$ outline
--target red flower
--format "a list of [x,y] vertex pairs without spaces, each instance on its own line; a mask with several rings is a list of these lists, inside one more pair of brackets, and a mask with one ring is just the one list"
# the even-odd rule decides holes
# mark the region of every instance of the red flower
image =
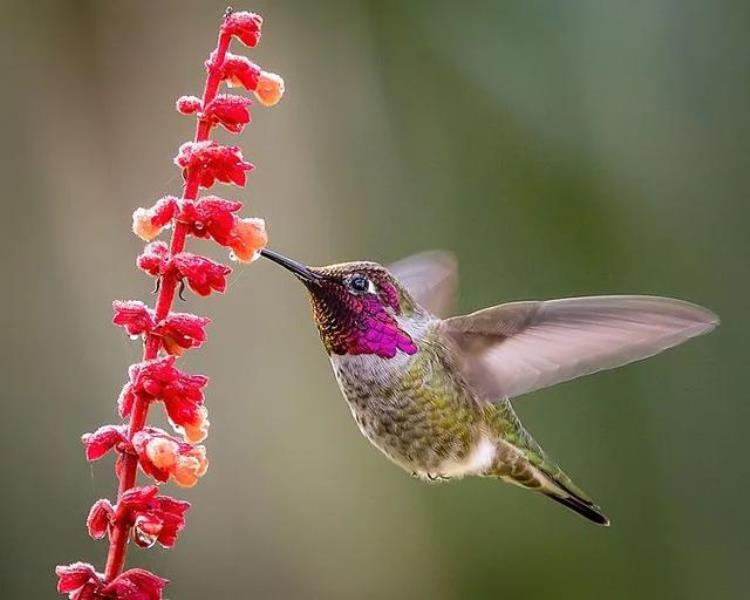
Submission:
[[178,440],[160,429],[152,427],[147,427],[133,435],[133,446],[139,457],[139,463],[144,473],[160,482],[164,482],[171,478],[178,485],[182,487],[191,487],[197,483],[198,479],[204,475],[208,467],[205,448],[203,445],[192,445]]
[[244,44],[249,47],[255,47],[260,38],[263,20],[261,16],[256,14],[244,11],[239,11],[228,14],[225,18],[221,28],[222,31],[238,38]]
[[246,219],[238,219],[235,223],[230,235],[229,246],[232,248],[233,258],[241,262],[252,262],[258,258],[261,249],[265,248],[268,242],[268,237],[265,228],[265,220],[257,218],[248,218]]
[[214,141],[205,141],[201,142],[186,142],[180,148],[174,162],[185,170],[185,176],[188,170],[195,169],[199,174],[200,185],[205,188],[211,187],[216,180],[225,183],[233,183],[239,186],[244,186],[246,181],[246,172],[253,169],[253,164],[244,161],[240,148],[235,146],[223,146]]
[[66,566],[59,565],[56,569],[56,575],[58,576],[57,591],[62,594],[68,593],[70,600],[88,600],[98,597],[94,594],[103,587],[103,577],[95,571],[92,565],[81,562],[77,562]]
[[150,547],[157,542],[165,548],[174,546],[177,536],[185,524],[185,513],[191,507],[188,502],[179,501],[167,496],[158,496],[158,486],[132,488],[123,494],[116,508],[106,499],[100,499],[92,506],[87,521],[87,525],[90,536],[95,539],[101,539],[118,524],[132,529],[135,543],[142,547]]
[[158,323],[154,322],[153,311],[140,301],[113,301],[114,312],[113,323],[124,327],[128,333],[133,337],[146,334],[150,334],[160,337],[164,350],[170,354],[181,356],[186,349],[200,347],[206,338],[205,327],[210,323],[210,319],[187,313],[171,313],[164,319]]
[[135,568],[124,572],[114,579],[101,590],[102,598],[117,600],[160,600],[164,597],[162,593],[164,588],[169,582],[169,580],[161,578],[144,569]]
[[56,573],[58,577],[57,589],[60,594],[68,594],[69,600],[161,600],[163,589],[169,581],[142,569],[131,569],[120,574],[109,583],[105,584],[103,575],[96,572],[90,564],[78,562],[70,565],[56,567]]
[[132,228],[134,233],[146,241],[150,241],[159,234],[166,225],[168,225],[176,213],[178,205],[178,199],[172,196],[167,196],[157,201],[155,205],[149,208],[138,208],[133,214],[133,223]]
[[207,296],[213,291],[224,292],[226,288],[226,278],[231,272],[231,268],[204,257],[184,252],[174,256],[172,262],[182,277],[186,279],[188,285],[197,295]]
[[94,432],[84,434],[81,439],[85,447],[85,451],[86,459],[90,462],[98,460],[114,447],[123,448],[129,444],[124,426],[106,425],[101,427]]
[[[262,72],[260,67],[245,57],[227,52],[223,63],[220,68],[220,74],[221,80],[226,82],[229,87],[243,87],[250,92],[255,90]],[[213,55],[206,64],[207,68],[211,68],[214,58]]]
[[151,333],[161,337],[163,346],[166,352],[173,355],[181,356],[186,349],[200,347],[206,338],[205,327],[210,323],[210,319],[187,313],[170,313],[166,318],[154,327]]
[[168,245],[162,241],[156,241],[148,244],[145,248],[143,253],[137,259],[136,264],[140,269],[154,277],[158,277],[166,274],[170,264],[170,258]]
[[129,372],[130,380],[122,389],[118,402],[120,413],[124,419],[130,415],[136,397],[141,397],[148,401],[162,400],[171,423],[189,442],[199,442],[206,438],[208,425],[207,410],[202,406],[204,399],[203,390],[209,379],[205,376],[186,373],[174,367],[175,356],[169,356],[131,365]]
[[157,542],[165,548],[174,547],[178,533],[185,527],[185,514],[190,507],[190,503],[176,500],[168,496],[158,496],[158,486],[148,486],[150,487],[134,488],[125,493],[118,504],[118,518],[126,521],[133,528],[134,542],[141,547],[149,547]]
[[242,208],[242,202],[226,200],[215,196],[208,196],[200,199],[196,202],[185,203],[179,219],[188,224],[191,233],[194,237],[203,238],[212,237],[217,243],[227,246],[236,218],[234,214]]
[[226,288],[226,278],[231,272],[230,268],[205,257],[185,252],[170,256],[169,250],[165,242],[157,241],[147,245],[143,253],[137,258],[137,266],[145,272],[154,277],[160,277],[168,273],[170,268],[174,268],[180,278],[184,278],[191,289],[198,295],[207,296],[213,291],[224,292]]
[[218,95],[214,100],[205,107],[201,114],[201,118],[207,121],[213,125],[220,124],[228,131],[239,134],[250,121],[251,117],[248,107],[252,102],[249,98],[235,95]]
[[142,335],[151,331],[155,325],[152,313],[144,303],[140,301],[120,301],[116,300],[112,302],[114,313],[115,313],[112,321],[115,325],[123,326],[130,336],[135,337]]

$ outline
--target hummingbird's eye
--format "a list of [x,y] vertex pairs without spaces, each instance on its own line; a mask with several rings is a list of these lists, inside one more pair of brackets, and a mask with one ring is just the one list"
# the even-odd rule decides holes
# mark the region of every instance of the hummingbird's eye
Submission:
[[349,284],[350,289],[354,291],[359,293],[363,293],[369,291],[371,287],[374,287],[370,281],[365,277],[360,275],[356,275],[350,279]]

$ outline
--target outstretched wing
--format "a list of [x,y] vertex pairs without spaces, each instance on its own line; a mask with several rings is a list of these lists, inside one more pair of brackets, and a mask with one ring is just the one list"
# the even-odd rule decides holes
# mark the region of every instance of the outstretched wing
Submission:
[[441,332],[446,342],[457,345],[459,366],[470,385],[484,398],[490,401],[519,395],[602,370],[616,367],[651,356],[715,328],[720,319],[712,312],[699,306],[675,299],[647,296],[601,296],[544,301],[514,302],[486,309],[468,315],[451,318],[443,323]]
[[388,269],[407,290],[413,299],[420,305],[438,317],[444,317],[454,306],[457,284],[457,261],[451,253],[439,251],[430,251],[414,255],[390,265]]

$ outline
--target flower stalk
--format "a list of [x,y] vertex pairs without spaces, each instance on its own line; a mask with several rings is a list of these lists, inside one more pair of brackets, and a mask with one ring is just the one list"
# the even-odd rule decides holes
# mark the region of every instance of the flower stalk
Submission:
[[[191,487],[207,470],[206,448],[200,444],[207,435],[208,422],[203,393],[208,377],[185,373],[176,367],[176,361],[185,351],[203,344],[208,318],[171,311],[177,294],[182,295],[185,285],[201,297],[224,291],[230,268],[200,255],[185,252],[187,237],[208,238],[230,249],[230,257],[241,262],[252,262],[268,241],[263,220],[236,216],[243,204],[214,196],[199,197],[200,189],[212,187],[217,181],[243,186],[252,165],[244,160],[238,147],[221,145],[209,138],[215,125],[238,135],[250,121],[250,98],[218,93],[222,82],[254,92],[261,105],[273,106],[283,96],[283,80],[275,74],[267,73],[246,58],[228,52],[233,38],[252,48],[260,39],[262,20],[257,14],[227,10],[220,28],[216,47],[205,64],[207,75],[201,99],[188,95],[177,100],[177,112],[197,115],[194,139],[182,145],[174,162],[182,169],[185,182],[182,198],[164,197],[150,208],[138,208],[133,215],[133,232],[149,243],[137,262],[138,268],[156,279],[158,294],[153,310],[139,301],[114,301],[114,324],[122,326],[131,337],[143,338],[143,361],[130,367],[130,376],[118,399],[119,415],[127,421],[119,425],[106,425],[82,437],[88,461],[97,460],[110,451],[116,451],[117,503],[102,498],[93,505],[86,523],[92,539],[109,538],[109,547],[104,573],[98,573],[90,564],[80,562],[58,567],[58,591],[76,600],[129,598],[159,600],[168,581],[140,568],[123,571],[130,539],[141,548],[157,543],[172,548],[184,524],[189,504],[161,494],[157,485],[136,487],[138,469],[158,484],[171,480],[183,487]],[[183,439],[147,424],[150,407],[153,402],[163,402],[171,426]],[[172,227],[169,244],[154,240],[168,225]]]

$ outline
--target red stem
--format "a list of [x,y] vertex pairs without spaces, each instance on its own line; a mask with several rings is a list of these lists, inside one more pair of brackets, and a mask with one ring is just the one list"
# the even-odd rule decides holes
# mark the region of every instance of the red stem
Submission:
[[[105,581],[110,581],[122,572],[125,561],[130,527],[124,523],[118,522],[112,530],[105,572]],[[221,80],[220,68],[224,61],[232,36],[224,32],[223,27],[219,34],[217,45],[204,87],[202,105],[206,106],[216,97]],[[155,309],[157,323],[165,318],[171,310],[177,285],[179,281],[174,272],[170,271],[163,278]],[[131,454],[122,454],[123,465],[119,472],[118,500],[124,493],[135,485],[138,464],[137,457]],[[129,440],[146,425],[150,402],[138,397],[134,404],[128,429]],[[187,225],[176,219],[170,243],[170,254],[174,255],[183,251],[187,235]],[[182,201],[196,200],[199,189],[199,170],[188,170]],[[158,337],[149,334],[144,345],[143,361],[156,358],[159,352],[160,342]],[[194,141],[199,142],[207,140],[211,129],[211,124],[203,119],[198,119]]]

